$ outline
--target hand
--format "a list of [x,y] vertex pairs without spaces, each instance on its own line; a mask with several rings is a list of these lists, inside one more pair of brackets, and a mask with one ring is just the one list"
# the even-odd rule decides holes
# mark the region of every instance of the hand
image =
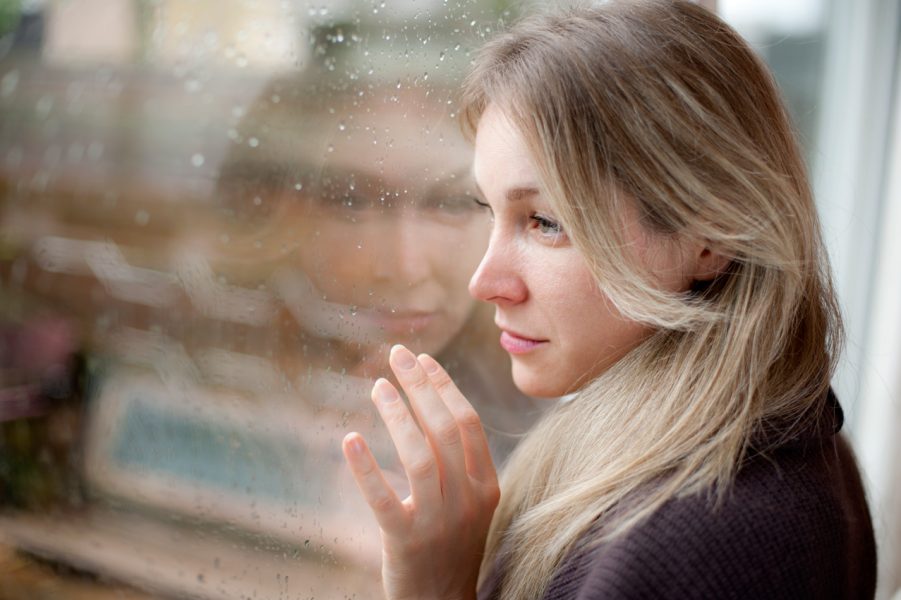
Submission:
[[478,573],[489,525],[500,495],[497,477],[481,422],[476,412],[436,361],[423,353],[418,358],[402,346],[394,346],[388,360],[416,415],[414,419],[395,387],[382,378],[373,385],[372,398],[389,431],[410,484],[410,495],[401,501],[388,483],[360,434],[350,432],[343,440],[343,451],[357,484],[379,523],[382,536],[382,578],[388,600],[442,600],[475,598]]

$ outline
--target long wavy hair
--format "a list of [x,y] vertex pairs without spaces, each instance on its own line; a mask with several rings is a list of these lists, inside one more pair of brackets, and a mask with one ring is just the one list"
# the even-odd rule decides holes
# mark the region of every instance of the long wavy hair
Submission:
[[[764,453],[814,424],[822,410],[843,336],[805,165],[772,76],[744,40],[712,13],[686,0],[625,0],[528,17],[488,43],[478,55],[464,88],[461,117],[471,136],[488,104],[497,105],[524,136],[547,198],[596,278],[597,284],[627,318],[653,325],[650,337],[600,376],[584,385],[573,400],[558,405],[524,438],[501,474],[502,497],[490,530],[482,572],[503,563],[502,599],[539,598],[564,557],[588,536],[595,544],[622,534],[674,496],[700,493],[721,501],[744,460],[752,453]],[[645,228],[656,235],[698,241],[729,259],[728,267],[711,282],[699,282],[684,294],[659,291],[637,257],[629,253],[622,226],[625,207],[636,209]]]

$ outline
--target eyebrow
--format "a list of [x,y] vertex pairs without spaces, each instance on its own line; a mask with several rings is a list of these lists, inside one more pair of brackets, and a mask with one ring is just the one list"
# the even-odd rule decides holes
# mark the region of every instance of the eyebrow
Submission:
[[[505,197],[507,201],[513,202],[525,199],[539,194],[540,190],[536,187],[532,186],[517,186],[507,190]],[[486,196],[477,181],[473,180],[480,195],[485,199]]]

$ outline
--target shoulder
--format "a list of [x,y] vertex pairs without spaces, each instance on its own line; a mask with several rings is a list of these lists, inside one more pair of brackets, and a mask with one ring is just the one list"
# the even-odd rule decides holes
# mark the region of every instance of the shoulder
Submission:
[[[547,597],[574,598],[854,598],[871,596],[876,574],[867,564],[875,564],[871,527],[859,476],[842,439],[831,436],[820,445],[787,447],[767,456],[755,456],[741,469],[729,494],[718,505],[702,494],[673,499],[623,536],[566,560]],[[554,586],[577,586],[565,596],[554,596]]]

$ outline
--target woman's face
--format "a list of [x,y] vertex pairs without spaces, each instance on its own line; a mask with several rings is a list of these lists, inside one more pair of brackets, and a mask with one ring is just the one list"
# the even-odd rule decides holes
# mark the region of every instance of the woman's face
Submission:
[[350,343],[356,348],[377,348],[396,343],[406,344],[416,351],[438,353],[462,327],[474,304],[465,286],[486,246],[489,226],[472,200],[474,190],[470,167],[473,154],[453,122],[436,111],[418,117],[415,109],[382,105],[378,110],[362,111],[336,125],[311,183],[300,193],[303,198],[284,217],[293,223],[297,235],[296,268],[306,276],[313,292],[306,297],[307,319],[324,336]]
[[[636,347],[651,331],[648,326],[624,318],[599,288],[582,255],[571,243],[540,190],[538,177],[522,136],[495,105],[489,105],[479,122],[475,145],[474,176],[493,215],[493,227],[487,251],[469,283],[470,294],[479,299],[496,305],[495,321],[502,331],[500,343],[511,356],[514,382],[526,394],[542,397],[557,397],[577,390]],[[661,287],[675,291],[689,287],[680,253],[645,232],[635,218],[625,218],[624,225],[632,249],[647,264]]]

